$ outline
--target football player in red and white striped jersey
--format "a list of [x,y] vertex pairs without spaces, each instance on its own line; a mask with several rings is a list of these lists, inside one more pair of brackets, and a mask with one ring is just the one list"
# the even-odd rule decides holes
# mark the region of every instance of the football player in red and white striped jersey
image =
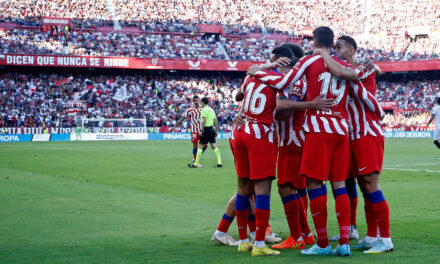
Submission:
[[[306,132],[303,156],[301,164],[301,174],[307,177],[307,187],[309,195],[311,211],[318,237],[318,243],[311,248],[301,252],[305,254],[322,255],[332,254],[351,255],[348,239],[350,217],[349,212],[349,201],[345,185],[345,181],[348,176],[349,165],[348,114],[345,107],[350,84],[345,79],[356,80],[362,75],[361,71],[350,68],[345,62],[333,60],[329,55],[333,42],[334,35],[330,28],[320,27],[313,31],[315,50],[320,47],[325,53],[319,55],[307,56],[301,59],[290,72],[283,77],[270,75],[265,72],[258,72],[255,76],[263,82],[279,89],[284,89],[295,83],[304,75],[307,81],[307,96],[309,101],[320,95],[335,100],[333,107],[329,111],[313,110],[308,110],[304,127]],[[323,182],[329,179],[332,183],[333,192],[336,200],[336,209],[340,230],[339,245],[333,253],[329,244],[327,234],[327,197],[326,188]],[[376,100],[367,94],[363,86],[358,85],[351,88],[355,95],[362,100],[368,100],[368,106],[379,115],[383,113]],[[335,73],[331,73],[329,68],[334,69]],[[328,57],[325,64],[323,58]]]
[[[389,208],[380,188],[379,183],[383,161],[384,149],[384,136],[379,117],[366,110],[368,108],[365,103],[352,96],[348,101],[347,108],[349,115],[350,138],[354,164],[354,176],[357,177],[360,188],[364,195],[365,207],[365,212],[367,223],[367,236],[361,239],[354,248],[362,248],[367,249],[364,253],[380,253],[395,250],[390,235]],[[357,49],[357,44],[355,40],[348,36],[342,36],[338,38],[335,47],[335,51],[339,57],[347,61],[350,65],[359,66],[356,61],[355,53]],[[373,96],[376,92],[376,72],[380,73],[380,69],[373,65],[359,80]],[[381,237],[379,242],[377,238],[377,232],[379,226]],[[355,217],[355,210],[351,210]]]
[[197,153],[199,138],[200,140],[201,121],[200,123],[201,117],[200,119],[201,111],[200,99],[197,95],[193,97],[193,103],[194,105],[186,110],[183,116],[178,120],[176,124],[171,130],[171,132],[175,130],[177,128],[176,127],[180,126],[182,122],[188,118],[190,122],[191,137],[191,141],[193,144],[193,162],[195,161]]
[[[274,122],[277,90],[266,85],[251,76],[247,76],[240,88],[240,92],[244,95],[243,103],[241,111],[246,117],[246,121],[244,125],[234,130],[232,134],[235,165],[238,178],[238,185],[235,206],[239,236],[239,241],[238,252],[244,252],[252,249],[252,256],[276,255],[280,252],[271,249],[265,245],[265,233],[269,222],[270,212],[270,196],[271,182],[275,178],[277,149],[276,146],[276,136]],[[255,209],[256,227],[255,244],[252,246],[248,238],[247,230],[249,211],[249,197],[254,191],[256,195]],[[293,60],[292,51],[286,47],[277,47],[272,52],[276,58],[283,57],[288,57]]]

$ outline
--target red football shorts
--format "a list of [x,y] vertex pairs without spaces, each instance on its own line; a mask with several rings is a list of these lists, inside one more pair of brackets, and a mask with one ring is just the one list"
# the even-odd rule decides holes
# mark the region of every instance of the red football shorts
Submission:
[[257,139],[241,130],[237,130],[234,134],[235,138],[233,142],[233,150],[234,154],[236,171],[239,178],[249,178],[252,180],[264,179],[266,178],[275,177],[276,167],[276,159],[277,151],[276,144],[262,139]]
[[229,140],[230,148],[233,156],[235,157],[234,150],[234,141],[230,136]]
[[348,178],[350,166],[350,154],[349,141],[348,136],[346,136],[324,133],[306,133],[301,166],[300,173],[308,178],[326,181],[328,180],[333,181],[343,181]]
[[349,144],[350,148],[350,162],[349,177],[354,178],[355,180],[357,173],[357,169],[354,155],[352,142],[351,140]]
[[287,146],[282,146],[278,148],[277,171],[277,184],[280,185],[287,183],[291,183],[294,187],[298,189],[302,189],[306,187],[305,177],[301,176],[300,171],[301,161],[303,152],[303,148],[298,146],[293,142]]
[[200,138],[199,133],[193,133],[192,131],[191,136],[191,142],[196,143],[198,143]]
[[356,175],[365,175],[377,172],[380,174],[382,169],[384,153],[384,137],[382,136],[377,137],[369,136],[365,136],[351,142],[355,163],[357,170]]

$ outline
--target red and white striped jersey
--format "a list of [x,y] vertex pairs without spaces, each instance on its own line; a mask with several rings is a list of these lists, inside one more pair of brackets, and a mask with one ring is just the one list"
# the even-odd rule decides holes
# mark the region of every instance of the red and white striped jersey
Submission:
[[[257,72],[256,77],[265,83],[278,89],[284,89],[297,82],[304,75],[307,82],[307,97],[309,101],[320,95],[324,95],[328,99],[334,99],[334,105],[331,109],[326,111],[310,109],[306,112],[306,118],[304,128],[305,132],[340,134],[339,135],[348,135],[348,113],[346,107],[347,94],[351,88],[355,96],[361,100],[368,99],[369,101],[367,105],[372,112],[380,113],[381,109],[379,105],[373,96],[369,96],[368,93],[362,85],[350,85],[351,81],[341,80],[333,76],[322,59],[320,55],[310,55],[302,58],[284,77],[280,76],[274,76],[262,71]],[[353,67],[347,64],[335,56],[334,58],[337,62],[346,67]],[[361,70],[355,69],[360,78],[363,74]]]
[[200,108],[190,107],[192,108],[187,109],[185,113],[185,117],[189,118],[190,122],[190,128],[192,133],[200,133],[201,127],[201,118],[200,120],[201,110],[202,108],[198,107]]
[[[292,142],[299,147],[303,146],[305,138],[304,130],[303,125],[304,127],[305,116],[306,110],[301,110],[297,111],[294,111],[287,120],[277,119],[276,115],[276,127],[278,138],[278,146],[289,146]],[[282,91],[278,92],[278,95],[284,95],[288,100],[299,101],[305,101],[306,97],[306,83],[304,79],[301,79],[292,86]]]
[[[355,140],[367,135],[374,136],[384,136],[380,119],[374,112],[368,111],[368,107],[366,106],[364,102],[358,99],[353,95],[349,93],[349,98],[347,101],[347,109],[349,116],[350,140]],[[360,78],[360,82],[371,95],[375,97],[376,89],[376,75],[374,69],[366,73]]]
[[[246,124],[237,129],[244,130],[244,132],[258,139],[262,139],[271,142],[275,142],[276,135],[275,133],[274,118],[275,114],[277,90],[266,85],[257,79],[247,75],[240,89],[240,90],[244,95],[241,108],[241,112],[245,114],[246,118]],[[272,72],[272,74],[279,74],[275,72]]]

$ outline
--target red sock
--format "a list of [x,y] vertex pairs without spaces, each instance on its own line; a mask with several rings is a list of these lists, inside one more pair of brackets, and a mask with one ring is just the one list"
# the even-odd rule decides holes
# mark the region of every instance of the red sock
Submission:
[[270,214],[270,210],[265,210],[257,208],[255,209],[256,223],[256,235],[255,240],[258,241],[263,241],[265,240],[266,230],[267,226],[268,226]]
[[389,211],[389,207],[381,191],[380,190],[373,193],[368,194],[372,204],[372,208],[375,216],[376,222],[380,230],[380,236],[384,238],[389,238],[390,236],[390,230]]
[[327,194],[324,194],[324,193],[322,188],[307,190],[310,198],[310,208],[313,220],[317,234],[317,239],[318,237],[317,243],[319,247],[324,248],[328,246],[329,244],[327,230]]
[[248,221],[249,210],[245,210],[241,211],[236,210],[236,217],[239,235],[239,239],[241,240],[248,239],[247,227]]
[[349,243],[349,236],[350,214],[350,200],[346,188],[342,187],[333,191],[335,198],[335,209],[339,225],[340,233],[339,246],[344,244]]
[[308,199],[306,189],[299,189],[298,192],[300,196],[301,201],[302,200],[306,214],[307,216],[308,204]]
[[296,240],[301,237],[300,224],[299,219],[300,209],[298,201],[299,196],[296,195],[296,194],[292,194],[282,198],[282,200],[286,217],[290,232],[290,236],[295,240]]
[[377,225],[376,220],[370,199],[368,197],[364,197],[364,201],[365,203],[364,208],[367,226],[367,236],[373,237],[377,237],[378,226]]
[[238,229],[239,235],[239,239],[242,240],[248,239],[247,227],[248,223],[249,209],[249,201],[247,196],[243,196],[237,193],[236,197],[235,208]]
[[350,225],[355,226],[356,226],[357,207],[358,203],[358,197],[354,197],[356,198],[352,198],[349,200],[350,204]]
[[311,233],[310,227],[309,227],[307,219],[307,210],[304,209],[303,199],[302,198],[298,200],[299,208],[299,218],[301,229],[301,233],[302,233],[306,236]]
[[218,227],[217,226],[217,230],[222,232],[227,233],[230,226],[234,218],[232,217],[227,216],[229,215],[224,214]]
[[270,196],[268,195],[256,195],[255,213],[256,219],[256,235],[255,240],[258,241],[265,241],[266,229],[269,223],[270,213]]
[[249,231],[251,232],[255,232],[256,230],[256,221],[255,214],[253,214],[248,216],[248,223]]

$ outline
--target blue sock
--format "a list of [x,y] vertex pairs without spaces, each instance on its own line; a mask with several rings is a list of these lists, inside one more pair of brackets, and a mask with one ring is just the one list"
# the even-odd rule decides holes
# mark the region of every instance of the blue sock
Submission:
[[293,200],[295,200],[299,198],[299,195],[295,194],[291,194],[285,197],[281,198],[282,199],[282,203],[285,204]]
[[225,221],[226,220],[230,222],[232,222],[234,219],[234,217],[231,217],[225,214],[224,213],[222,217]]
[[266,210],[270,210],[270,195],[256,195],[256,200],[255,207],[259,209]]
[[369,198],[372,204],[381,203],[379,202],[385,201],[385,198],[381,190],[368,194],[368,198]]
[[243,211],[249,209],[249,198],[247,196],[243,196],[237,193],[236,196],[235,206],[236,210],[241,211]]
[[343,188],[340,188],[333,190],[333,195],[335,199],[340,195],[343,195],[344,194],[348,196],[348,193],[346,188],[345,187],[341,187]]
[[307,195],[307,191],[305,187],[304,189],[299,189],[298,192],[299,196],[302,197],[306,195]]
[[323,190],[325,189],[321,187],[321,188],[312,189],[308,190],[307,191],[310,201],[321,196],[327,195],[326,194],[327,192]]

